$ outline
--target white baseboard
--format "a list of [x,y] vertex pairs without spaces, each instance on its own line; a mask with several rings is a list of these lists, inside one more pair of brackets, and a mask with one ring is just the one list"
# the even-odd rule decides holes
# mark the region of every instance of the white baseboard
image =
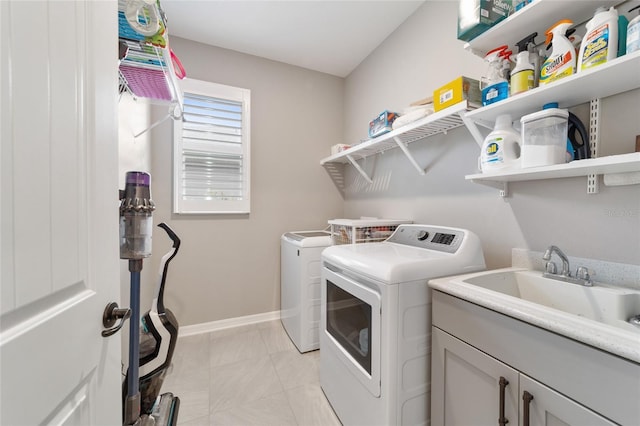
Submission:
[[233,318],[226,319],[204,323],[179,327],[179,337],[189,336],[221,330],[235,327],[280,319],[280,311],[273,311],[264,313]]

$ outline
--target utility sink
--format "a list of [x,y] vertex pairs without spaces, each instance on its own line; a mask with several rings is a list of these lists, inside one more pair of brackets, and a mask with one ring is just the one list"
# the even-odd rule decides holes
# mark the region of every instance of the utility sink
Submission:
[[544,277],[541,272],[528,270],[499,270],[481,273],[461,279],[461,282],[557,310],[569,314],[587,318],[602,323],[627,330],[640,332],[640,328],[629,323],[628,318],[640,314],[640,291],[600,284],[589,287]]

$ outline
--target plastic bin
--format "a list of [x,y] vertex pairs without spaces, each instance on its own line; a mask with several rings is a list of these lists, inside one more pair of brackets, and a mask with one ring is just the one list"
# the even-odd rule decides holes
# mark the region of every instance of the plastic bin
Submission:
[[567,159],[566,146],[567,148],[568,112],[566,109],[551,108],[527,115],[521,118],[522,128],[522,141],[521,164],[522,168],[534,167],[565,163]]
[[327,221],[331,228],[331,237],[334,245],[347,244],[370,243],[383,241],[387,239],[400,224],[412,224],[411,220],[385,219],[360,219],[356,220],[348,219],[335,219]]

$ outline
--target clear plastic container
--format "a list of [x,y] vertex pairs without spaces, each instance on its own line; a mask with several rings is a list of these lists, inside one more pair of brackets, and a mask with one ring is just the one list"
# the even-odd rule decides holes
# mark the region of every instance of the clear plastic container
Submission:
[[568,126],[568,112],[566,109],[550,108],[521,117],[522,131],[522,140],[521,163],[521,168],[535,167],[565,163],[567,159],[566,151]]

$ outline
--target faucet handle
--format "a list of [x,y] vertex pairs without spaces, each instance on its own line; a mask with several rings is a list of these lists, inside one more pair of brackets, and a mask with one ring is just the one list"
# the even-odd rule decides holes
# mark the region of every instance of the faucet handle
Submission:
[[556,264],[552,261],[548,261],[545,265],[545,269],[546,273],[551,274],[557,274],[557,268]]
[[585,281],[590,281],[590,276],[588,268],[584,267],[585,266],[581,266],[577,268],[576,273],[576,278],[581,279]]

